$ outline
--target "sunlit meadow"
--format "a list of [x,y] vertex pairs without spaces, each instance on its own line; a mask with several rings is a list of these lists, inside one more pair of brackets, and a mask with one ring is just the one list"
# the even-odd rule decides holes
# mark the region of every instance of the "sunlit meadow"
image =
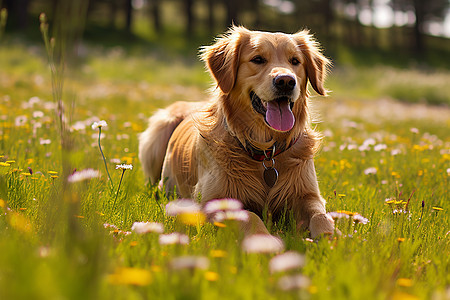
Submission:
[[[99,48],[86,46],[81,63],[65,76],[64,89],[65,108],[62,118],[52,94],[52,78],[43,44],[29,45],[19,41],[10,41],[0,46],[0,299],[217,299],[448,299],[450,295],[449,234],[450,114],[448,107],[431,107],[424,104],[405,104],[377,95],[366,100],[340,87],[326,99],[311,97],[313,125],[324,134],[323,145],[315,160],[321,190],[341,234],[312,241],[306,233],[296,232],[288,222],[273,224],[268,215],[266,221],[274,236],[271,240],[261,237],[243,238],[235,222],[247,216],[233,200],[220,201],[202,209],[188,199],[167,199],[158,187],[146,184],[137,156],[138,134],[144,130],[147,119],[156,108],[163,107],[176,100],[204,100],[211,80],[195,57],[180,57],[163,64],[160,53],[131,55],[121,48]],[[61,144],[60,119],[64,124],[70,145]],[[345,80],[331,76],[332,88]],[[215,216],[210,222],[205,217],[206,209]],[[404,81],[413,80],[419,75],[414,72]],[[408,77],[406,71],[389,70]]]

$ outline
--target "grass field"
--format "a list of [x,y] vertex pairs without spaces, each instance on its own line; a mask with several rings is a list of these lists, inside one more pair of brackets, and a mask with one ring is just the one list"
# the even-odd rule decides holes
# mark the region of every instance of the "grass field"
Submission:
[[[268,224],[272,232],[284,240],[285,252],[294,251],[299,263],[287,269],[275,271],[270,267],[279,253],[248,253],[242,249],[242,239],[233,222],[204,223],[201,214],[182,214],[177,217],[165,215],[166,204],[176,199],[168,199],[155,187],[146,185],[137,154],[138,145],[137,136],[146,127],[146,120],[156,108],[163,107],[176,100],[203,100],[210,83],[209,77],[195,57],[175,56],[165,63],[161,53],[141,53],[133,56],[120,47],[110,48],[86,47],[82,62],[64,77],[65,124],[70,128],[69,143],[61,147],[50,75],[43,46],[10,40],[0,46],[0,299],[245,299],[448,299],[450,295],[449,233],[450,113],[448,106],[430,106],[426,103],[449,104],[449,72],[444,70],[429,72],[403,70],[380,66],[373,69],[349,67],[336,69],[328,82],[333,92],[329,98],[311,97],[315,125],[325,136],[323,146],[315,160],[321,192],[328,202],[327,211],[344,211],[336,217],[341,236],[311,241],[305,233],[297,233],[287,224]],[[99,130],[90,125],[104,119],[108,125],[101,128],[101,145],[112,181],[108,177],[98,144]],[[151,227],[154,232],[140,233],[134,222],[157,222],[163,225],[163,234],[158,226]],[[66,180],[75,169],[79,172],[90,168],[92,178],[73,182]],[[367,224],[352,222],[355,212],[368,219]],[[132,165],[132,169],[115,169],[120,164]],[[182,236],[165,235],[175,232]]]

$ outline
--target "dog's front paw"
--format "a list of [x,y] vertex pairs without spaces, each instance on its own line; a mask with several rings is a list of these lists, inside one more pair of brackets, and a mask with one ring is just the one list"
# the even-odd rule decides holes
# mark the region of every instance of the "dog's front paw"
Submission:
[[310,221],[309,228],[311,235],[313,239],[320,235],[325,234],[332,234],[335,232],[335,228],[333,219],[329,216],[325,214],[314,214]]

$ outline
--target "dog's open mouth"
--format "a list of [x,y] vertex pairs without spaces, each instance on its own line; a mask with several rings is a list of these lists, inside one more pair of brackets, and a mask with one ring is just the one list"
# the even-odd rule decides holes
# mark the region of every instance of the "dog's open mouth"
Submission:
[[260,98],[253,91],[249,93],[253,107],[256,112],[261,114],[264,118],[266,123],[272,128],[279,131],[288,131],[292,129],[295,122],[295,118],[292,112],[292,109],[294,104],[289,97],[284,96],[268,101],[264,101]]

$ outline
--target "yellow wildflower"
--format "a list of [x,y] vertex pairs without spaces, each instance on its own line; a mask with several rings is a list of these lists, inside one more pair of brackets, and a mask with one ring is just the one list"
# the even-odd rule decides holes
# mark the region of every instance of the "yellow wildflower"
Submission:
[[121,161],[125,162],[127,164],[132,164],[133,160],[133,158],[128,156],[125,156],[121,158]]
[[217,281],[219,278],[220,277],[218,273],[210,271],[206,271],[204,275],[206,280],[211,281]]
[[156,265],[152,265],[150,268],[152,272],[158,273],[162,271],[162,268],[160,266]]
[[399,237],[398,239],[397,237],[397,242],[401,243],[405,241],[405,238],[403,238]]
[[394,177],[399,178],[401,177],[399,173],[394,171],[392,173],[391,171],[391,175]]
[[204,224],[206,220],[206,215],[201,212],[184,212],[180,214],[179,215],[179,220],[183,223],[187,225],[197,225]]
[[4,162],[0,162],[0,166],[8,167],[11,165],[8,163]]
[[432,209],[437,212],[438,211],[443,211],[444,209],[440,207],[434,206],[433,205]]
[[131,126],[132,126],[132,130],[136,132],[140,132],[144,129],[143,128],[141,125],[134,123],[132,123]]
[[351,216],[355,215],[356,213],[349,211],[343,210],[339,210],[335,212],[339,213],[346,214],[346,215]]
[[152,278],[150,273],[148,270],[136,268],[118,268],[114,273],[109,275],[108,280],[110,284],[119,285],[128,285],[145,286],[151,283]]
[[222,250],[212,250],[211,249],[210,254],[212,257],[221,258],[226,257],[228,255],[226,251]]
[[9,215],[9,222],[11,226],[17,230],[26,233],[28,233],[32,231],[31,225],[29,221],[26,217],[21,214],[17,213],[14,213]]
[[394,293],[390,299],[395,300],[415,300],[420,299],[416,297],[416,296],[402,292],[398,292],[398,291]]
[[307,291],[311,294],[316,294],[318,292],[318,288],[316,286],[312,285],[310,285],[307,290],[309,290]]
[[226,226],[226,224],[219,222],[215,222],[213,223],[216,227],[225,228]]
[[2,199],[0,199],[0,207],[4,208],[6,206],[6,202]]
[[398,286],[407,287],[411,287],[413,284],[412,280],[407,278],[398,278],[396,282]]
[[131,241],[130,244],[131,247],[134,247],[138,245],[138,242],[136,241]]

